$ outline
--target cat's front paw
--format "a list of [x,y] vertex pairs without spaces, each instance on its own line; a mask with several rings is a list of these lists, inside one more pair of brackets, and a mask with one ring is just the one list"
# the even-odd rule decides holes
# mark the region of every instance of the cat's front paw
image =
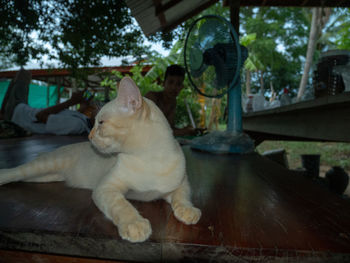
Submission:
[[174,210],[174,214],[177,219],[182,222],[188,225],[191,224],[196,224],[199,220],[201,216],[201,212],[199,209],[192,206],[179,206]]
[[143,218],[138,218],[131,222],[129,222],[123,223],[118,226],[120,236],[124,239],[125,239],[131,242],[142,242],[149,238],[150,234],[151,235],[152,231],[150,223],[147,219]]

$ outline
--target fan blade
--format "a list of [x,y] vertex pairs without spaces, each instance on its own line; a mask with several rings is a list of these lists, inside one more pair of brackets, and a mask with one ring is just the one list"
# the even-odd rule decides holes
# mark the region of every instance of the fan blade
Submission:
[[207,65],[212,65],[215,67],[216,77],[216,84],[219,89],[224,87],[229,84],[232,79],[234,72],[235,51],[234,47],[230,42],[229,44],[223,43],[217,43],[213,48],[207,49],[204,53],[204,63]]
[[190,63],[190,70],[193,77],[197,78],[201,76],[207,67],[207,66],[203,64],[203,54],[201,50],[200,44],[197,41],[192,47],[189,55]]

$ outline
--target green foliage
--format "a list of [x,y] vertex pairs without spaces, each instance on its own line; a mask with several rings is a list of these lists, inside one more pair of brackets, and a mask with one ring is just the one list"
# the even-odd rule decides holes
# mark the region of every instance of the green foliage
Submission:
[[[249,34],[256,34],[256,39],[247,46],[250,55],[247,63],[252,60],[252,64],[246,64],[246,66],[250,66],[248,70],[254,70],[253,64],[256,70],[260,70],[264,72],[264,82],[269,83],[271,82],[277,91],[289,86],[292,89],[296,90],[299,84],[302,62],[301,58],[306,55],[306,50],[308,30],[308,22],[305,16],[305,10],[300,8],[270,8],[241,8],[241,25],[242,32]],[[252,79],[252,85],[260,86],[258,76]]]
[[[290,88],[292,92],[296,92],[298,87],[301,75],[300,74],[304,56],[305,58],[307,44],[309,23],[308,19],[309,13],[308,9],[296,8],[276,8],[274,7],[264,8],[240,7],[240,43],[248,48],[249,56],[244,65],[244,70],[249,70],[252,74],[251,85],[253,91],[257,92],[260,85],[260,72],[263,72],[263,79],[264,83],[268,83],[267,86],[271,83],[277,92],[286,87]],[[211,14],[218,15],[230,20],[229,8],[222,6],[222,2],[220,2],[207,9],[197,16],[192,18],[185,22],[183,28],[186,35],[190,26],[194,20],[204,15]],[[244,87],[245,74],[242,74],[242,87]],[[226,102],[223,98],[222,103]]]
[[[252,87],[260,87],[260,74],[254,72],[263,72],[263,77],[264,83],[272,84],[277,92],[288,86],[292,93],[297,91],[301,76],[302,68],[305,58],[309,31],[311,20],[311,9],[303,8],[287,8],[267,7],[263,8],[253,7],[240,7],[240,43],[248,48],[249,56],[245,63],[245,70],[253,71],[251,83]],[[333,18],[324,35],[328,40],[319,46],[320,50],[324,50],[328,48],[336,48],[349,49],[350,30],[349,25],[349,9],[338,8],[333,10]],[[185,31],[188,31],[190,24],[199,17],[208,14],[212,14],[222,16],[230,21],[229,9],[222,6],[222,2],[219,2],[201,13],[201,14],[187,21],[183,27]],[[318,53],[316,53],[315,60],[316,62]],[[241,78],[244,79],[244,73]]]
[[19,65],[24,65],[31,59],[41,58],[45,54],[50,59],[58,59],[62,66],[72,69],[73,73],[80,67],[84,67],[92,65],[98,65],[101,56],[120,56],[133,55],[137,57],[144,53],[143,38],[141,31],[134,23],[124,2],[119,0],[105,1],[94,1],[80,0],[66,1],[62,0],[42,1],[37,0],[21,1],[10,1],[0,0],[1,9],[0,14],[2,18],[0,26],[0,46],[2,53],[14,57],[14,62]]
[[149,36],[148,37],[147,39],[152,42],[157,43],[161,42],[163,47],[167,49],[170,49],[172,45],[173,41],[179,39],[179,38],[183,32],[183,29],[180,25],[179,27],[169,32],[157,32],[153,35]]
[[57,52],[57,57],[63,65],[68,65],[75,69],[80,66],[99,65],[99,59],[103,56],[121,56],[132,55],[139,56],[144,52],[144,48],[141,46],[143,39],[140,29],[133,25],[132,19],[124,2],[116,0],[112,1],[95,1],[77,0],[68,2],[61,0],[53,1],[55,8],[50,16],[55,16],[60,18],[59,27],[54,30],[51,35],[52,41],[50,41],[53,47]]
[[335,43],[339,49],[343,49],[350,50],[350,23],[347,23],[347,25],[344,25],[338,32],[338,38]]
[[327,25],[319,42],[322,49],[330,48],[331,49],[341,49],[350,50],[350,8],[335,8],[332,12],[330,19],[330,23]]
[[191,125],[191,123],[186,105],[186,101],[188,105],[192,114],[194,120],[197,125],[200,117],[199,111],[200,113],[200,106],[197,100],[197,96],[193,90],[188,86],[186,86],[180,93],[177,97],[177,102],[175,118],[175,124],[178,128],[182,128],[186,126]]
[[5,59],[5,61],[9,58],[15,61],[20,65],[24,65],[28,60],[30,56],[36,59],[38,51],[43,51],[44,49],[43,45],[37,43],[33,44],[33,37],[31,33],[41,29],[42,23],[39,19],[40,13],[46,11],[42,6],[41,1],[10,1],[0,0],[0,15],[1,19],[0,28],[0,52]]
[[[135,66],[131,70],[131,76],[140,89],[141,93],[143,96],[150,91],[159,91],[163,90],[162,84],[164,80],[164,77],[167,66],[175,64],[178,58],[177,52],[182,52],[178,49],[179,45],[175,44],[168,57],[162,58],[158,56],[150,57],[147,62],[153,61],[155,64],[146,75],[142,75],[142,69],[145,63],[141,63]],[[186,100],[191,110],[195,122],[198,122],[200,106],[197,100],[197,95],[190,86],[187,78],[185,78],[184,84],[185,88],[180,93],[177,97],[177,103],[175,119],[175,125],[178,127],[183,127],[191,124],[185,102]],[[112,98],[116,96],[116,82],[124,76],[119,72],[113,70],[112,75],[105,78],[101,83],[102,86],[108,86],[111,90],[110,97]]]
[[[134,66],[130,71],[131,74],[127,74],[126,76],[132,77],[132,78],[138,86],[143,97],[147,92],[152,91],[158,91],[162,90],[162,89],[161,85],[160,85],[151,78],[146,76],[143,76],[142,71],[144,65],[145,64],[141,63],[139,64]],[[117,82],[125,76],[120,72],[118,71],[112,71],[110,75],[105,77],[105,79],[101,82],[101,86],[109,87],[111,91],[110,95],[113,99],[117,94]]]
[[[102,56],[114,57],[127,56],[132,56],[137,59],[149,53],[150,47],[144,45],[145,38],[139,27],[132,17],[124,1],[116,0],[73,0],[69,1],[61,0],[30,0],[26,1],[18,0],[11,1],[0,0],[0,52],[1,56],[0,60],[2,68],[11,63],[23,66],[31,59],[42,59],[44,55],[50,60],[56,60],[60,62],[59,66],[71,69],[73,76],[83,79],[87,77],[78,68],[99,65]],[[156,42],[161,42],[168,47],[177,33],[173,32],[165,34],[160,33],[148,40]]]

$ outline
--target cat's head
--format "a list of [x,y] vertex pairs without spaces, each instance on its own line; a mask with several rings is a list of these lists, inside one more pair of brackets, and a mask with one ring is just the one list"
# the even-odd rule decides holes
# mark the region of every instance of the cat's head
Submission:
[[130,137],[134,131],[133,127],[138,120],[140,113],[143,109],[143,104],[145,104],[140,93],[139,89],[131,78],[125,77],[119,82],[118,94],[117,98],[104,105],[96,117],[94,126],[89,135],[89,139],[96,149],[103,153],[111,153],[122,152],[126,141]]

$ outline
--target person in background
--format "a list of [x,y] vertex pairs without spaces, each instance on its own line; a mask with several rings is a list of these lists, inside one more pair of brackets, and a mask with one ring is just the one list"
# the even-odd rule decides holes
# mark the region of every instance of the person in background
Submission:
[[176,128],[175,125],[176,99],[176,98],[180,92],[184,87],[183,83],[185,75],[185,70],[181,66],[177,65],[168,66],[165,74],[163,86],[164,86],[164,91],[151,91],[146,94],[145,93],[145,97],[151,100],[161,109],[168,121],[172,129],[175,136],[197,135],[198,130],[188,126],[184,128],[180,129]]
[[[64,102],[47,108],[33,108],[27,104],[28,100],[29,85],[31,80],[31,73],[22,68],[11,82],[6,93],[1,109],[1,114],[5,120],[10,121],[27,130],[33,133],[40,134],[70,135],[75,134],[84,134],[90,132],[94,122],[94,118],[97,112],[97,110],[90,115],[90,118],[81,112],[90,107],[92,97],[88,99],[83,98],[85,90],[74,93],[71,98]],[[69,110],[69,107],[73,106],[79,104],[81,105],[79,111]]]

